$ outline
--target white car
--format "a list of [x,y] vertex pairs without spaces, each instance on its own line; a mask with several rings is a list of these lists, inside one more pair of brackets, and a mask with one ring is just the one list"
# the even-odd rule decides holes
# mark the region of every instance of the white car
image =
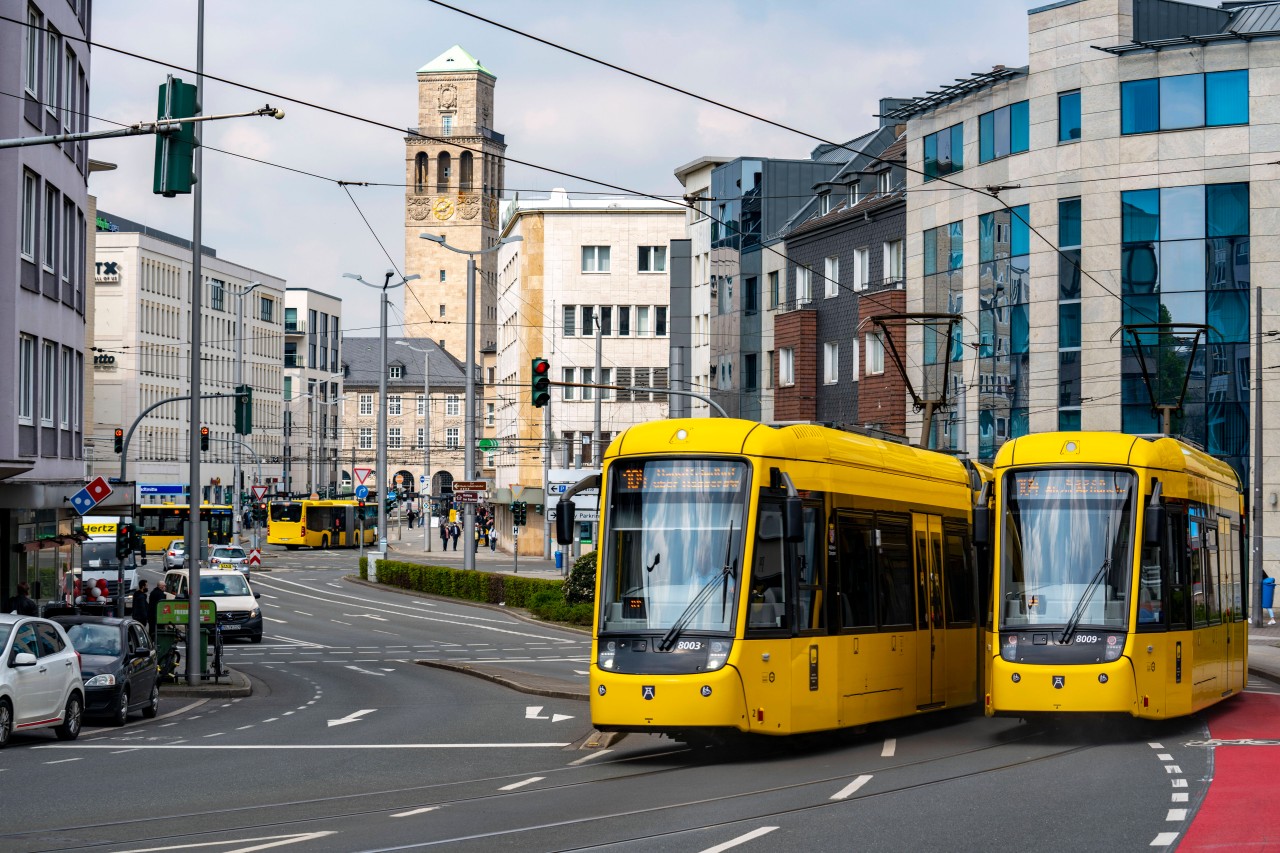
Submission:
[[238,546],[222,545],[213,548],[209,561],[211,568],[224,569],[234,569],[246,575],[249,574],[248,556],[244,549]]
[[84,711],[84,701],[80,657],[60,625],[47,619],[0,613],[0,749],[8,744],[13,733],[52,727],[59,740],[74,740],[80,733]]
[[176,539],[171,541],[165,551],[163,562],[166,569],[181,568],[185,565],[186,554],[185,541],[181,539]]

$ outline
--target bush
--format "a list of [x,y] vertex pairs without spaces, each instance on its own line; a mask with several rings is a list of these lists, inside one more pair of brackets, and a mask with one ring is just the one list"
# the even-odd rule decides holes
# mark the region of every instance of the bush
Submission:
[[528,609],[537,594],[542,591],[549,591],[563,602],[562,581],[471,571],[390,560],[378,563],[378,581],[383,584],[441,596],[485,603],[500,604]]
[[568,577],[563,584],[563,596],[565,603],[572,605],[577,604],[594,604],[596,574],[597,552],[590,552],[581,556],[575,560]]
[[359,558],[359,577],[363,580],[368,580],[368,558],[363,556]]

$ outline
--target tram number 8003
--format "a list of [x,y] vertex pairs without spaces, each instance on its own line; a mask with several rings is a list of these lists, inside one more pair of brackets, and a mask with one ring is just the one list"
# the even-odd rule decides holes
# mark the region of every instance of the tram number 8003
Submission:
[[693,640],[680,640],[676,646],[676,651],[699,651],[703,648],[703,644],[701,641]]

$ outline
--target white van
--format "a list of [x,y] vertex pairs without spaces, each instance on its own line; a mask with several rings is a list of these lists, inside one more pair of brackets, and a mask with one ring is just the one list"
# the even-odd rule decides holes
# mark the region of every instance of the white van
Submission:
[[[263,620],[257,600],[261,595],[252,590],[247,579],[237,570],[201,569],[200,574],[200,599],[213,601],[216,605],[217,621],[224,638],[247,637],[252,643],[261,643],[263,634]],[[188,569],[175,569],[167,572],[164,579],[167,598],[189,599]]]

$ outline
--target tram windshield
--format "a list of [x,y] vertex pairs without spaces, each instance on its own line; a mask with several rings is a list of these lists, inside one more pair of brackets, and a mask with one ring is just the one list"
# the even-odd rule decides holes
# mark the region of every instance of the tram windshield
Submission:
[[665,459],[620,461],[611,467],[602,562],[600,632],[670,630],[679,622],[679,631],[733,631],[736,596],[741,576],[741,560],[749,468],[743,461]]
[[1133,475],[1127,472],[1095,470],[1037,470],[1011,472],[1005,482],[1005,525],[1000,566],[1000,627],[1007,628],[1046,626],[1087,626],[1122,630],[1127,622],[1127,596],[1130,585],[1133,518]]

